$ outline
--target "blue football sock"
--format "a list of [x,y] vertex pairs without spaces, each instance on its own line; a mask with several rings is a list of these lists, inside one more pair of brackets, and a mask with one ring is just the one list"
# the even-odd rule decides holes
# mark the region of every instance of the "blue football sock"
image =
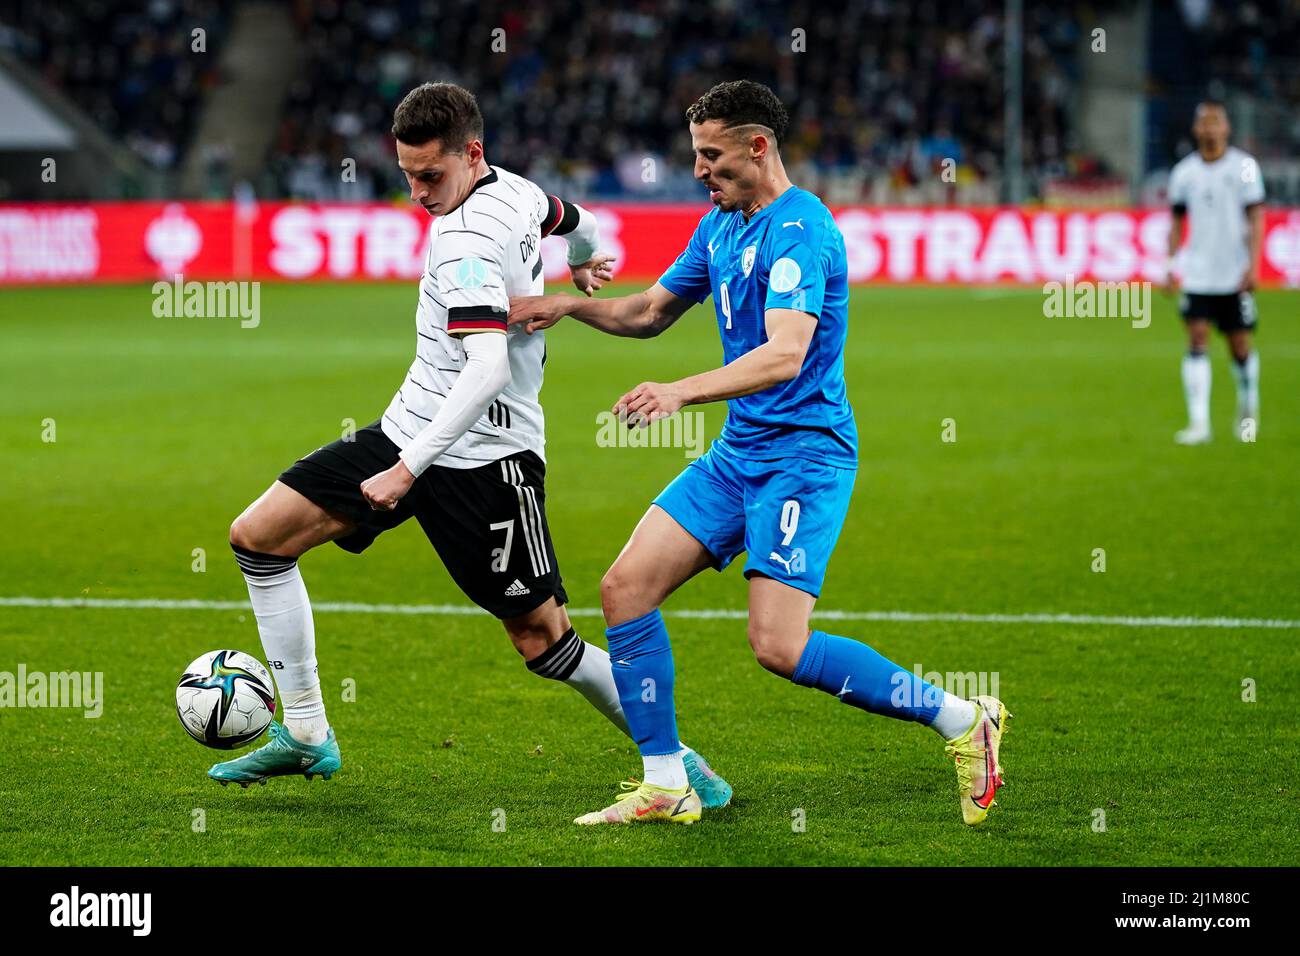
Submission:
[[837,697],[843,702],[873,713],[929,725],[934,721],[944,698],[944,692],[890,661],[862,642],[813,630],[791,679],[794,683],[817,688]]
[[669,636],[660,611],[656,609],[642,616],[607,629],[606,633],[612,672],[628,727],[643,756],[674,754],[680,749],[673,701],[674,667]]

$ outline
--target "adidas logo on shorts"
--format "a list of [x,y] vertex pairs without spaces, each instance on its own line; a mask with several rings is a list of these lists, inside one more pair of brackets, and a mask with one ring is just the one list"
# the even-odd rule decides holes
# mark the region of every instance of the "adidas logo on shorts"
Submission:
[[523,596],[530,593],[530,589],[524,586],[519,579],[515,579],[511,585],[505,590],[505,596],[510,597]]

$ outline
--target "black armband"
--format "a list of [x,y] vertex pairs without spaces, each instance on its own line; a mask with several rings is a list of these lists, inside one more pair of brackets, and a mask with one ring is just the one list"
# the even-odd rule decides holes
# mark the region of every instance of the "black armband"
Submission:
[[578,226],[579,214],[576,206],[551,194],[548,198],[550,205],[547,221],[542,224],[541,235],[545,237],[552,234],[559,235],[564,235],[571,232]]

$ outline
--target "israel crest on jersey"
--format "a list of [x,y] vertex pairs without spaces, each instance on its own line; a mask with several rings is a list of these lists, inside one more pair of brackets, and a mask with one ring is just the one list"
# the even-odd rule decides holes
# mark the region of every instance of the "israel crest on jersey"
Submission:
[[751,274],[756,257],[756,245],[752,244],[743,250],[741,263],[744,276],[748,278]]

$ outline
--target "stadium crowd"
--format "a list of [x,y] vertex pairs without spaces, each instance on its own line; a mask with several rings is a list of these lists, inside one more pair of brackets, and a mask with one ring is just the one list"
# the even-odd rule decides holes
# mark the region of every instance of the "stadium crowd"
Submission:
[[[637,0],[614,6],[591,0],[523,4],[502,0],[284,0],[298,28],[306,63],[291,86],[256,193],[309,199],[372,198],[403,189],[388,133],[393,107],[409,88],[430,78],[447,78],[477,91],[487,122],[489,158],[574,197],[696,198],[683,113],[693,99],[719,80],[743,76],[769,83],[792,109],[784,152],[794,177],[834,202],[997,201],[1003,143],[1003,0],[848,0],[833,7],[810,0]],[[206,92],[221,81],[219,53],[233,14],[220,0],[83,0],[66,6],[42,0],[0,0],[0,46],[24,59],[106,131],[158,169],[175,171],[190,146]],[[1155,8],[1148,71],[1157,91],[1190,62],[1204,63],[1217,84],[1273,102],[1289,129],[1280,138],[1293,156],[1300,144],[1300,6],[1292,0],[1181,0]],[[1105,166],[1079,150],[1072,124],[1082,34],[1101,0],[1024,4],[1023,158],[1031,199],[1050,181],[1105,179]],[[1205,93],[1199,84],[1156,101],[1149,118],[1149,166],[1161,166],[1183,147],[1185,100]],[[206,56],[190,55],[192,30],[205,29]],[[344,183],[338,173],[345,158],[355,160],[357,183]],[[947,159],[955,160],[956,184],[946,185],[937,174]],[[219,181],[214,192],[228,194],[233,183]]]
[[[0,48],[12,51],[89,116],[100,128],[132,149],[154,168],[175,169],[192,135],[204,95],[219,81],[219,47],[228,27],[228,7],[219,0],[80,0],[72,5],[45,0],[0,0]],[[203,56],[192,55],[196,30],[202,30]]]
[[[615,8],[590,0],[568,0],[529,8],[488,0],[370,4],[324,0],[302,7],[311,64],[293,90],[272,158],[280,189],[291,195],[325,197],[339,190],[337,171],[344,156],[355,158],[371,192],[401,188],[385,133],[393,106],[409,87],[430,77],[450,78],[478,91],[487,120],[491,159],[576,195],[668,197],[694,196],[683,115],[691,101],[718,80],[743,76],[769,83],[791,107],[792,121],[785,153],[804,181],[843,201],[865,198],[874,183],[903,190],[927,178],[945,158],[953,158],[964,182],[997,174],[1002,142],[1002,0],[923,0],[913,3],[867,0],[831,7],[803,0],[793,3],[766,0],[708,5],[682,0],[632,3]],[[1069,152],[1069,101],[1078,26],[1068,8],[1053,10],[1030,5],[1025,28],[1025,162],[1036,173],[1064,172]]]
[[1204,73],[1220,88],[1212,91],[1221,97],[1244,96],[1273,108],[1264,110],[1281,120],[1274,129],[1260,130],[1259,142],[1251,145],[1263,155],[1294,156],[1300,151],[1300,4],[1292,0],[1249,0],[1233,5],[1212,4],[1209,0],[1181,0],[1179,8],[1186,36],[1185,53],[1194,62],[1206,64]]

